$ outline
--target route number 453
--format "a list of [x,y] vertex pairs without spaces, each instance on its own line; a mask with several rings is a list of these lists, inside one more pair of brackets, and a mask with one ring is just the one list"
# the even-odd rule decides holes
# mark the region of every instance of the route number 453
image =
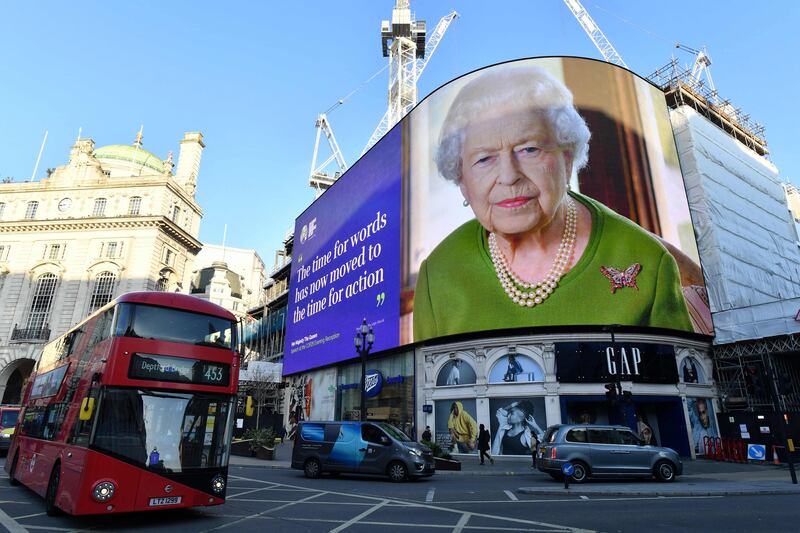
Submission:
[[212,382],[219,382],[223,380],[223,371],[221,367],[211,366],[207,366],[204,375],[205,380]]

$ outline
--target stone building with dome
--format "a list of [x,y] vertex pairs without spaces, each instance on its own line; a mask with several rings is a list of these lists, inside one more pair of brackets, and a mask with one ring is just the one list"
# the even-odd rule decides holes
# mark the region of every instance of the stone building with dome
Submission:
[[4,403],[19,401],[21,386],[31,371],[45,342],[62,333],[119,294],[132,291],[173,291],[188,292],[193,260],[203,245],[198,239],[202,210],[194,198],[204,145],[202,134],[197,132],[186,133],[181,141],[176,163],[170,151],[164,159],[144,149],[140,131],[133,144],[96,147],[93,139],[78,139],[70,150],[68,162],[50,172],[47,178],[32,182],[0,183],[0,400]]

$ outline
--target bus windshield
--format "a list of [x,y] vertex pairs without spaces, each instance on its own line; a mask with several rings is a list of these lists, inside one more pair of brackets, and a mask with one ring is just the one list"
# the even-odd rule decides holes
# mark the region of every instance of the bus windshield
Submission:
[[118,305],[118,315],[115,336],[121,336],[160,340],[221,348],[230,350],[234,343],[235,324],[229,320],[219,317],[187,311],[142,304],[122,303]]
[[228,396],[204,394],[178,393],[139,389],[106,388],[102,397],[92,444],[93,447],[155,471],[180,472],[190,469],[223,467],[227,465],[229,451],[227,446],[232,428],[232,398]]

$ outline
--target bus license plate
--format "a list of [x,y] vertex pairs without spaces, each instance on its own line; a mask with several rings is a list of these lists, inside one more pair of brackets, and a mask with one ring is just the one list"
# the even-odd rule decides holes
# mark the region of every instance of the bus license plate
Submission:
[[149,502],[149,506],[158,506],[173,505],[181,503],[182,496],[176,496],[172,497],[150,498]]

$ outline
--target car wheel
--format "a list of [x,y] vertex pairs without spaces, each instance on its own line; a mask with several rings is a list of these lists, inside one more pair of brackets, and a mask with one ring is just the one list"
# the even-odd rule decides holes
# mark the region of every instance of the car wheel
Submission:
[[662,461],[657,463],[654,469],[654,474],[657,479],[662,482],[671,482],[675,480],[675,467],[671,462],[667,461]]
[[572,476],[572,480],[576,483],[582,483],[588,479],[589,475],[589,469],[583,462],[579,461],[574,461],[570,464],[572,464],[574,470]]
[[551,472],[549,475],[552,479],[559,481],[563,481],[563,474]]
[[403,463],[399,462],[393,462],[388,466],[387,472],[389,479],[393,482],[405,482],[408,476],[408,471],[406,467]]
[[18,463],[19,453],[20,452],[16,452],[9,472],[9,481],[10,485],[14,486],[19,485],[19,481],[17,480],[15,476]]
[[316,459],[310,459],[305,462],[304,468],[304,472],[306,477],[311,479],[315,479],[319,477],[321,473],[321,467],[319,461]]
[[50,477],[45,496],[45,508],[47,516],[57,516],[60,514],[60,510],[56,504],[56,500],[58,489],[60,482],[60,463],[56,463]]

